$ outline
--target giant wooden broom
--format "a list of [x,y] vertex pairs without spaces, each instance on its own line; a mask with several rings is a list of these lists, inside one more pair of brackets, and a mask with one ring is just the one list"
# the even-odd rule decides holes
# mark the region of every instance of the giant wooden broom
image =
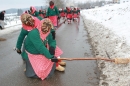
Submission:
[[130,58],[117,58],[111,59],[98,57],[96,58],[92,58],[88,57],[90,58],[57,58],[60,60],[66,60],[70,61],[75,60],[102,60],[116,63],[117,64],[126,64],[130,62]]
[[[75,60],[102,60],[116,63],[117,64],[126,64],[130,62],[130,58],[117,58],[111,59],[98,57],[94,58],[89,57],[87,58],[58,58],[58,60],[66,60],[70,61]],[[14,47],[13,49],[16,50],[18,49]]]

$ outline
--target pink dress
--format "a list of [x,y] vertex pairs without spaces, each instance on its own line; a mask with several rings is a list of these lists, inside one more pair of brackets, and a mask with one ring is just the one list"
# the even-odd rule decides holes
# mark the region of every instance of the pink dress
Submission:
[[[47,58],[43,55],[37,55],[31,54],[28,52],[27,52],[29,60],[32,66],[32,67],[34,70],[37,76],[43,80],[47,77],[51,70],[53,66],[54,62],[51,62],[51,60]],[[41,25],[44,21],[44,19],[42,20],[41,21],[38,27],[37,27],[39,31],[40,35],[40,38],[44,41],[50,32],[49,32],[46,34],[42,34],[41,29]],[[56,46],[55,52],[55,56],[57,57],[61,55],[63,53],[61,49],[60,48]]]

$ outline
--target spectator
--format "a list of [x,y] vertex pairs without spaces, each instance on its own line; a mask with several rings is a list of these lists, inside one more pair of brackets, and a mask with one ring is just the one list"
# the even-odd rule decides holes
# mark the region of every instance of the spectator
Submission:
[[1,12],[0,15],[0,25],[3,30],[4,28],[4,20],[5,10]]

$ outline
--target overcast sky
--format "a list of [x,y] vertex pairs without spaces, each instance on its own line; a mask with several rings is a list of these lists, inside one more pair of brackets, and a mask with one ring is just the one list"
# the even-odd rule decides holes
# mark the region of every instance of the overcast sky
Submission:
[[0,10],[2,10],[10,8],[26,8],[32,6],[43,6],[44,0],[0,0]]
[[[0,10],[3,10],[11,8],[26,8],[32,6],[43,6],[46,0],[0,0]],[[66,0],[69,1],[75,1],[73,2],[77,1],[75,2],[80,1],[80,2],[83,1],[81,2],[88,1],[86,0]],[[95,1],[97,0],[87,0],[89,1]],[[99,1],[100,1],[101,0],[99,0]],[[107,0],[107,1],[108,1],[109,0]]]

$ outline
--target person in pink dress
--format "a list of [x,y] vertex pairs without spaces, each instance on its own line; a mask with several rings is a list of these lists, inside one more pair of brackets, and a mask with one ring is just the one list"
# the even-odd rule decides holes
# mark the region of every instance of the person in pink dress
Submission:
[[46,15],[52,22],[55,28],[56,30],[58,26],[58,19],[60,19],[59,11],[57,7],[55,6],[53,1],[50,1],[49,4],[49,6],[47,10]]

